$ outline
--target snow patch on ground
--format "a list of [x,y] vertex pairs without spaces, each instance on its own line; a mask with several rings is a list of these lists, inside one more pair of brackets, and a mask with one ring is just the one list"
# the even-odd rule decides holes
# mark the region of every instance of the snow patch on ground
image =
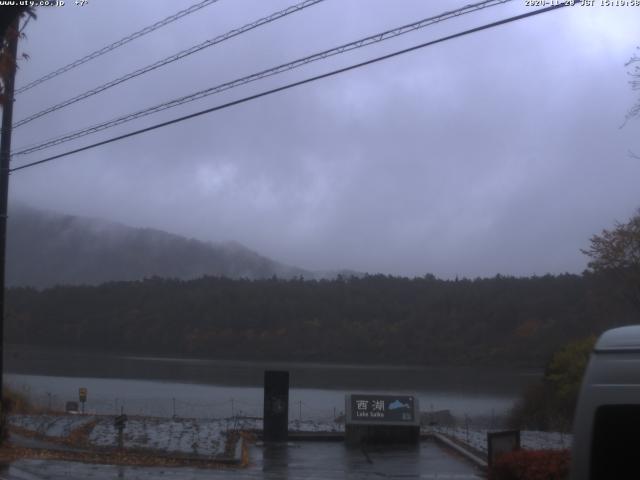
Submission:
[[[521,447],[525,449],[536,450],[553,450],[570,449],[572,442],[572,435],[558,432],[524,431],[520,432],[521,440]],[[468,430],[464,428],[456,428],[434,427],[432,430],[455,438],[460,441],[469,445],[475,449],[486,453],[488,449],[487,444],[487,434],[490,430]]]
[[[242,430],[262,430],[263,424],[262,419],[254,417],[239,417],[220,419],[196,419],[145,417],[129,417],[123,433],[123,443],[125,448],[136,449],[148,449],[170,453],[178,453],[209,456],[219,455],[224,453],[228,432]],[[96,422],[87,439],[89,444],[96,447],[118,447],[118,433],[114,423],[114,416],[81,415],[12,415],[9,424],[50,437],[66,438],[74,430],[90,422]],[[344,432],[344,425],[332,421],[324,422],[309,420],[292,420],[289,425],[290,431],[305,432]]]
[[[123,441],[125,448],[140,449],[149,449],[170,452],[209,456],[223,454],[226,442],[227,422],[219,420],[168,419],[137,417],[129,419],[124,430]],[[89,441],[92,445],[107,447],[116,447],[118,433],[111,418],[100,418],[89,437]]]
[[[242,430],[260,431],[263,427],[262,419],[255,417],[239,417],[219,419],[196,419],[145,417],[134,416],[127,421],[123,439],[125,448],[138,449],[148,449],[170,453],[178,453],[209,456],[219,455],[224,453],[228,432]],[[88,437],[89,444],[98,447],[117,447],[117,430],[114,425],[114,416],[76,415],[12,415],[9,424],[50,437],[67,437],[75,430],[90,422],[96,422]],[[526,449],[565,449],[571,447],[572,435],[554,432],[524,431],[520,433],[522,447]],[[423,432],[435,431],[452,437],[481,452],[487,452],[487,434],[490,430],[470,429],[455,427],[430,427]],[[289,422],[289,430],[293,432],[344,432],[344,424],[331,421],[293,420]]]
[[[344,424],[331,421],[299,420],[293,420],[289,422],[289,432],[344,432]],[[234,428],[234,429],[247,430],[263,430],[263,424],[262,419],[252,418],[239,418]]]
[[[124,448],[158,450],[162,451],[210,456],[223,454],[226,442],[226,433],[232,424],[224,420],[171,419],[147,417],[132,417],[127,422],[123,434]],[[9,424],[50,437],[65,438],[74,430],[92,421],[96,422],[88,437],[89,444],[98,447],[117,447],[118,435],[113,416],[27,415],[12,415]]]

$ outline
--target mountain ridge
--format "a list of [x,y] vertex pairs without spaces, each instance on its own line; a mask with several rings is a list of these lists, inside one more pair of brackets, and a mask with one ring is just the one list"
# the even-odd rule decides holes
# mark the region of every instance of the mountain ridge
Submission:
[[111,281],[130,281],[151,277],[176,278],[185,280],[208,276],[257,279],[276,277],[285,279],[300,277],[310,279],[331,278],[340,274],[357,275],[356,271],[316,272],[279,262],[262,255],[235,241],[214,243],[186,237],[154,228],[131,227],[117,222],[90,217],[84,217],[37,209],[21,203],[10,208],[8,224],[6,278],[8,286],[26,286],[46,288],[56,285],[95,285]]

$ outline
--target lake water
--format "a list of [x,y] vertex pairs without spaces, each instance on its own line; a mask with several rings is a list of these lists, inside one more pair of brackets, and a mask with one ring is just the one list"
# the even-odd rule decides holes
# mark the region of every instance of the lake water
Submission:
[[367,392],[416,394],[422,411],[447,409],[460,418],[487,419],[501,416],[509,409],[525,387],[540,377],[541,372],[509,369],[481,368],[368,366],[325,364],[269,363],[104,355],[94,353],[31,349],[9,346],[5,352],[5,382],[30,397],[36,404],[61,409],[67,400],[78,400],[78,388],[83,387],[88,389],[87,412],[114,414],[122,409],[131,415],[198,417],[262,416],[262,383],[264,371],[270,369],[290,371],[290,419],[329,420],[344,411],[344,393]]

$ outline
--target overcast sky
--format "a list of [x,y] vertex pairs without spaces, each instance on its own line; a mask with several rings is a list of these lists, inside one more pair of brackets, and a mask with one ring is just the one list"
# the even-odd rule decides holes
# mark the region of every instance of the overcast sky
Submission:
[[[61,212],[108,219],[135,226],[153,227],[208,241],[237,241],[275,260],[310,269],[347,269],[413,276],[430,272],[440,277],[544,274],[582,271],[587,264],[581,252],[591,235],[629,217],[640,204],[640,161],[627,153],[640,150],[640,119],[619,127],[638,96],[629,87],[626,63],[639,44],[640,7],[594,7],[565,8],[423,49],[384,62],[12,174],[10,199]],[[149,106],[356,39],[468,4],[463,0],[328,0],[157,70],[14,130],[14,149]],[[293,4],[295,0],[223,0],[16,97],[15,121],[159,59]],[[197,0],[90,0],[82,8],[68,0],[63,8],[39,8],[19,48],[31,57],[20,64],[17,87],[190,5]],[[15,166],[151,124],[532,9],[517,0],[347,54],[136,121],[78,141],[13,160]]]

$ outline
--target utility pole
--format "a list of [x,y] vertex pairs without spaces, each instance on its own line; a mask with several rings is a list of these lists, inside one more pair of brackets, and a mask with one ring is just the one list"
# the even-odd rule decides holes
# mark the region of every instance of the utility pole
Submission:
[[5,72],[4,83],[4,101],[2,115],[2,129],[0,137],[0,395],[1,415],[6,415],[3,391],[4,320],[5,314],[5,270],[7,215],[11,143],[14,88],[17,58],[17,51],[19,32],[19,16],[16,16],[6,33],[8,37],[7,54],[9,58],[9,71]]

